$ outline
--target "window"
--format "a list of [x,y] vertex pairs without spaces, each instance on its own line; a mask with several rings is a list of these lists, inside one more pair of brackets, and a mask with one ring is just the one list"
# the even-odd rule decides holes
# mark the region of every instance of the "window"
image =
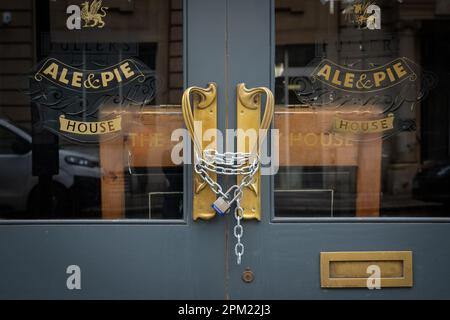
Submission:
[[0,155],[21,155],[27,153],[30,149],[29,143],[22,138],[12,132],[8,129],[2,126],[2,123],[0,123]]
[[275,179],[275,216],[280,217],[424,217],[448,216],[450,211],[450,122],[448,85],[450,65],[448,60],[450,33],[448,8],[433,3],[419,14],[411,1],[317,1],[313,0],[293,1],[275,1],[276,6],[275,127],[280,130],[280,170]]
[[[94,9],[99,13],[94,20],[81,15],[86,6],[93,6],[91,1],[71,5],[65,1],[39,1],[39,6],[9,4],[12,15],[11,24],[2,28],[0,58],[0,124],[8,117],[12,128],[26,127],[30,130],[31,152],[17,171],[11,161],[2,163],[5,169],[0,171],[0,181],[19,181],[12,192],[4,192],[0,197],[0,218],[29,219],[118,219],[183,220],[183,166],[172,163],[169,153],[175,143],[170,140],[173,129],[184,127],[180,105],[183,86],[183,15],[182,0],[153,0],[115,1]],[[15,135],[0,126],[0,153],[23,153],[27,146]],[[29,14],[20,14],[25,9]]]

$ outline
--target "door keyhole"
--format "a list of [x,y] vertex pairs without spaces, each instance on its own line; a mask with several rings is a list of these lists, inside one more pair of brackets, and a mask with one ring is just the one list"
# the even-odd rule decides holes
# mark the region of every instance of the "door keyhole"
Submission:
[[254,279],[254,274],[249,268],[245,268],[247,269],[243,272],[242,276],[242,280],[247,283],[251,283]]

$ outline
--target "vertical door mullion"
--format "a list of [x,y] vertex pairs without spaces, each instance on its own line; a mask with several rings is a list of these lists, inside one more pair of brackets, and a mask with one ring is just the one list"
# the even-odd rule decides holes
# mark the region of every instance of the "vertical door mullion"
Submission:
[[[272,22],[273,16],[273,0],[228,0],[227,30],[228,34],[228,63],[229,95],[230,106],[228,114],[229,128],[236,129],[236,84],[244,82],[248,88],[259,87],[267,87],[273,91],[273,67],[274,63],[273,28]],[[261,200],[262,218],[260,222],[248,221],[243,221],[244,233],[242,240],[245,247],[245,251],[241,265],[237,265],[234,249],[236,239],[233,234],[233,229],[235,222],[233,214],[228,215],[229,222],[228,253],[229,260],[230,298],[236,298],[236,294],[240,291],[239,287],[245,285],[242,281],[241,276],[246,267],[252,267],[251,261],[255,261],[255,254],[261,250],[259,238],[265,236],[260,233],[261,226],[270,223],[271,210],[270,206],[272,197],[270,176],[262,176],[261,183]]]

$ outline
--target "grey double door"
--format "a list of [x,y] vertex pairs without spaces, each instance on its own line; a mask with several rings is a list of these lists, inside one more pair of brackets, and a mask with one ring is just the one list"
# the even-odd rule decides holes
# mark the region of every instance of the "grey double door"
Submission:
[[[290,163],[282,160],[287,148],[280,135],[280,167],[277,175],[263,175],[261,187],[262,210],[261,221],[243,221],[245,252],[241,265],[237,265],[234,250],[235,239],[233,235],[234,220],[232,216],[218,217],[208,222],[191,222],[193,227],[208,232],[215,228],[208,243],[215,254],[222,255],[219,259],[208,259],[205,265],[209,272],[222,273],[219,296],[235,299],[405,299],[449,297],[450,293],[442,284],[441,279],[450,280],[445,268],[450,262],[448,253],[444,253],[440,243],[448,242],[449,222],[447,218],[407,218],[415,209],[401,217],[380,214],[370,217],[355,212],[338,215],[338,197],[339,185],[358,185],[357,177],[349,180],[336,166],[325,164],[317,177],[314,170],[303,169],[303,180],[312,181],[311,186],[305,183],[297,189],[309,189],[306,198],[295,192],[285,192],[290,199],[282,197],[283,192],[296,187],[283,185],[277,176],[295,174],[295,170],[282,171]],[[217,83],[218,91],[219,129],[236,128],[236,84],[245,82],[248,88],[266,86],[274,92],[276,103],[273,128],[283,131],[283,109],[277,96],[285,94],[282,89],[279,93],[279,61],[284,52],[285,81],[289,82],[286,58],[290,45],[283,45],[291,37],[302,43],[318,43],[323,35],[314,31],[319,23],[308,19],[315,6],[328,15],[329,5],[312,1],[269,1],[251,0],[205,1],[187,1],[187,69],[186,86],[196,85],[203,86],[212,81]],[[383,288],[379,290],[370,290],[366,287],[352,288],[329,288],[321,284],[321,252],[372,252],[411,252],[413,257],[412,269],[413,285],[406,287]],[[335,189],[335,215],[313,217],[304,211],[314,211],[314,207],[306,205],[308,198],[314,198],[316,189],[326,190]],[[308,54],[294,50],[293,59],[307,61]],[[333,182],[327,182],[326,174],[328,169],[335,170]],[[245,271],[251,271],[254,277],[252,282],[243,281]],[[329,200],[320,197],[316,205],[328,208]],[[310,127],[307,122],[287,126],[295,133],[298,126]],[[300,19],[308,20],[296,25],[291,20],[293,16]],[[281,209],[286,204],[292,213],[284,215]],[[296,150],[292,150],[290,161],[294,162]],[[307,154],[315,151],[307,148],[300,153]],[[371,274],[365,272],[357,276],[365,278]],[[219,269],[209,269],[214,262]],[[294,36],[296,29],[305,31]],[[344,204],[341,211],[351,210]],[[212,237],[217,237],[217,244],[212,241]],[[290,91],[285,82],[284,89]],[[331,17],[339,15],[338,10]]]

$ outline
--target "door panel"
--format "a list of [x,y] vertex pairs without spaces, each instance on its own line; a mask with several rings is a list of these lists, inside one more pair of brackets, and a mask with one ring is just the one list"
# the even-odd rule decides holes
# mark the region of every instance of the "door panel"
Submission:
[[[448,255],[444,253],[438,258],[442,243],[447,243],[450,225],[444,211],[429,206],[420,215],[426,218],[406,218],[418,215],[414,207],[404,207],[403,218],[369,218],[374,215],[373,206],[379,206],[380,196],[380,187],[384,190],[386,182],[381,183],[381,161],[389,149],[382,149],[386,143],[381,139],[355,145],[335,140],[337,153],[329,152],[322,147],[315,151],[308,147],[298,148],[287,143],[280,136],[280,165],[282,169],[276,185],[273,176],[262,176],[262,218],[261,222],[245,221],[243,242],[246,250],[241,265],[236,265],[234,253],[233,217],[228,217],[230,221],[228,246],[230,290],[229,295],[231,299],[395,299],[448,298],[450,293],[442,283],[442,279],[450,280],[444,268],[450,261]],[[304,46],[300,54],[292,47],[294,68],[288,69],[289,65],[284,65],[285,72],[298,72],[297,65],[307,65],[310,61],[307,53],[311,51],[313,58],[316,53],[316,42],[328,31],[335,32],[337,26],[329,18],[329,7],[317,1],[275,1],[262,1],[229,2],[229,21],[233,21],[229,37],[230,48],[241,46],[239,52],[230,51],[230,76],[234,81],[272,88],[276,97],[287,93],[291,100],[296,98],[291,89],[292,82],[284,82],[284,89],[275,88],[275,53],[278,61],[279,50],[274,50],[278,44],[283,45],[292,41]],[[380,290],[356,289],[321,289],[320,268],[320,252],[344,252],[348,251],[413,251],[413,286],[409,288],[384,288]],[[288,195],[278,198],[280,208],[289,208],[290,217],[275,216],[276,208],[274,188],[289,186],[289,181],[297,182],[292,175],[299,174],[301,184],[308,186],[310,179],[330,189],[353,190],[341,209],[342,213],[332,219],[333,213],[326,218],[315,217],[302,196]],[[290,101],[275,108],[275,129],[287,128],[285,136],[309,127],[311,123],[325,123],[310,118],[320,107],[311,112],[303,109],[296,115],[291,104],[302,103]],[[351,177],[341,180],[338,174],[335,183],[330,183],[321,175],[306,177],[303,171],[318,163],[310,157],[315,153],[325,166],[315,168],[323,173],[331,170],[347,172]],[[250,284],[243,281],[242,277],[245,270],[253,271],[254,279]],[[327,24],[327,18],[332,26],[314,33],[315,28],[323,23]],[[386,20],[392,19],[391,12],[382,7]],[[402,54],[407,56],[410,42],[405,42]],[[275,26],[275,13],[280,15],[280,26]],[[275,51],[257,52],[263,47],[270,47]],[[402,196],[397,195],[396,202],[402,207]],[[318,195],[314,201],[320,204],[322,200]],[[345,165],[336,166],[336,158]],[[342,218],[356,215],[361,218]],[[348,27],[345,31],[356,33]],[[327,199],[323,206],[330,206]],[[370,38],[367,30],[363,34]],[[298,170],[301,163],[304,170]],[[335,14],[341,14],[336,8]],[[251,11],[251,17],[245,15]],[[443,218],[431,218],[437,215]],[[269,17],[266,10],[272,13]],[[378,161],[379,169],[374,161]],[[404,136],[410,133],[400,133]]]
[[[268,218],[258,226],[245,226],[245,243],[247,250],[243,260],[243,265],[232,273],[230,288],[232,299],[448,299],[450,295],[445,283],[450,280],[445,267],[450,262],[446,253],[438,254],[443,243],[448,242],[448,234],[450,226],[448,223],[398,223],[393,222],[383,223],[371,221],[366,223],[350,222],[340,222],[329,223],[323,222],[281,223],[272,223]],[[359,251],[413,251],[413,288],[383,288],[379,290],[370,290],[366,288],[336,289],[321,289],[320,284],[320,252]],[[254,282],[245,284],[241,279],[241,274],[247,266],[254,272]]]
[[[153,188],[165,184],[161,175],[169,176],[172,171],[162,171],[157,146],[161,143],[132,136],[123,144],[134,152],[128,159],[117,153],[117,145],[102,149],[104,165],[116,166],[118,173],[132,175],[121,188],[121,193],[116,193],[118,185],[110,186],[119,179],[103,180],[103,220],[84,220],[82,216],[76,216],[77,220],[2,220],[0,227],[0,274],[0,297],[11,299],[86,299],[106,298],[119,299],[222,299],[226,296],[224,276],[225,256],[225,223],[223,219],[193,222],[191,217],[192,197],[192,173],[189,165],[174,173],[185,176],[182,182],[176,178],[182,189],[184,215],[181,219],[149,220],[142,212],[134,213],[126,204],[142,204],[143,200],[137,197],[139,192],[151,192],[155,190],[145,188],[145,183],[154,183]],[[218,122],[223,129],[225,125],[225,105],[226,97],[222,88],[226,88],[225,49],[225,1],[192,0],[181,5],[183,1],[155,1],[152,5],[164,5],[166,10],[172,11],[174,43],[169,43],[171,55],[170,64],[184,56],[182,66],[177,75],[183,77],[183,86],[204,86],[214,80],[221,89],[218,94],[219,109]],[[71,274],[65,272],[71,264],[81,268],[81,290],[69,290],[65,283]],[[167,124],[152,120],[153,129],[165,130]],[[126,7],[117,8],[113,16],[131,9]],[[153,47],[144,47],[141,54],[151,54]],[[184,19],[184,29],[181,21],[173,22],[179,13]],[[136,10],[148,1],[135,1]],[[163,78],[163,85],[168,84],[173,79]],[[165,98],[161,97],[161,104],[169,103]],[[142,152],[142,147],[148,143],[150,147]],[[163,10],[160,18],[171,12]],[[141,182],[143,172],[148,180]],[[172,216],[173,212],[167,212],[167,206],[164,214]],[[142,168],[142,163],[154,165]],[[104,29],[109,28],[107,19]],[[172,103],[181,104],[181,99]],[[111,189],[105,193],[105,186]],[[164,61],[158,60],[161,67]],[[170,83],[169,89],[174,88]],[[154,213],[161,215],[161,211]]]
[[[224,299],[223,264],[223,227],[218,223],[207,228],[190,224],[170,225],[123,224],[118,223],[86,224],[41,224],[37,225],[13,224],[5,224],[1,226],[1,263],[0,299]],[[68,290],[66,282],[70,274],[65,273],[69,265],[78,265],[81,270],[81,290]]]

